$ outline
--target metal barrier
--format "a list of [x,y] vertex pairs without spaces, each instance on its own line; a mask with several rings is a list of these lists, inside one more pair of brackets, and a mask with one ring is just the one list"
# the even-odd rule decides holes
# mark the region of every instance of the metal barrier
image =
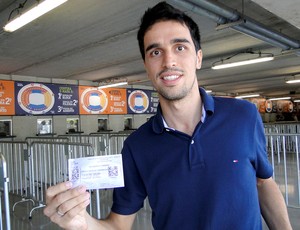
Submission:
[[35,136],[33,137],[26,137],[25,140],[28,144],[29,145],[33,142],[69,142],[69,138],[65,137],[53,137],[45,136],[47,137],[43,136]]
[[59,137],[66,138],[67,138],[71,141],[69,142],[80,143],[88,143],[92,145],[94,149],[95,153],[95,156],[106,155],[106,147],[107,147],[102,135],[98,136],[94,136],[79,134],[68,134],[64,135],[59,135]]
[[68,158],[76,158],[83,157],[94,156],[94,151],[91,145],[82,143],[78,143],[50,142],[32,142],[30,146],[29,164],[30,174],[30,193],[32,199],[38,202],[38,206],[33,208],[30,212],[29,217],[30,219],[34,210],[45,206],[45,193],[47,188],[58,183],[68,180]]
[[92,144],[96,150],[96,154],[99,155],[109,155],[109,137],[114,134],[116,133],[112,132],[99,132],[97,133],[91,133],[89,134],[90,138]]
[[114,134],[109,136],[109,154],[111,155],[116,154],[120,154],[123,147],[123,146],[125,139],[131,134]]
[[68,138],[69,142],[74,143],[89,143],[88,136],[89,138],[89,135],[79,134],[67,134],[63,135],[60,135],[57,137],[62,138]]
[[285,198],[286,203],[288,207],[300,208],[300,178],[299,174],[300,170],[299,161],[299,146],[300,134],[285,134],[270,133],[266,134],[267,148],[271,163],[273,167],[274,171],[273,177],[279,186]]
[[291,122],[289,123],[274,123],[264,124],[265,132],[266,134],[271,133],[276,133],[289,134],[293,134],[300,133],[300,123]]
[[68,138],[70,142],[79,143],[90,143],[93,147],[95,151],[95,156],[108,155],[109,153],[109,137],[113,134],[111,133],[91,133],[93,134],[85,135],[81,135],[83,134],[77,135],[75,134],[59,135],[59,137],[63,137]]
[[[9,172],[13,181],[10,185],[9,192],[19,196],[23,199],[13,204],[13,211],[19,203],[31,201],[33,205],[28,218],[32,218],[33,212],[37,209],[45,207],[45,192],[48,187],[68,179],[68,159],[71,158],[85,157],[99,155],[117,154],[121,152],[124,140],[128,137],[130,133],[95,133],[88,135],[63,135],[56,137],[27,137],[25,142],[19,141],[10,141],[0,142],[0,150],[4,152],[8,160]],[[112,195],[113,189],[103,189],[99,190],[94,190],[90,191],[91,195],[91,203],[88,210],[90,214],[99,219],[109,213],[112,202]]]
[[[123,142],[128,135],[115,133],[112,137],[112,133],[106,134],[98,133],[90,135],[64,135],[57,137],[27,137],[25,142],[21,142],[7,141],[0,143],[0,150],[4,152],[8,160],[9,170],[9,175],[11,176],[13,183],[11,183],[9,189],[10,193],[20,196],[22,199],[13,205],[13,212],[19,203],[30,201],[34,205],[29,214],[29,218],[31,218],[34,210],[44,207],[45,203],[45,192],[48,187],[68,179],[68,170],[67,159],[72,158],[85,157],[93,155],[106,155],[111,154],[109,149],[119,149],[116,153],[120,152]],[[92,195],[91,197],[92,201],[89,209],[90,215],[96,213],[95,217],[100,218],[101,214],[106,215],[110,209],[112,198],[112,188],[105,190],[96,190],[90,191]],[[70,141],[76,141],[79,143],[74,143]]]
[[27,142],[21,141],[5,141],[0,143],[0,151],[4,156],[6,160],[8,167],[8,176],[11,180],[8,187],[10,193],[21,197],[23,201],[29,194],[29,176],[28,171],[29,173],[28,166],[28,146]]
[[7,175],[7,166],[5,158],[2,153],[1,155],[0,153],[0,212],[1,210],[0,217],[0,228],[1,230],[4,229],[4,225],[3,227],[4,222],[2,219],[2,191],[3,193],[3,197],[5,208],[5,225],[7,230],[10,230],[11,228],[10,215],[9,196],[9,192],[8,187],[9,178]]

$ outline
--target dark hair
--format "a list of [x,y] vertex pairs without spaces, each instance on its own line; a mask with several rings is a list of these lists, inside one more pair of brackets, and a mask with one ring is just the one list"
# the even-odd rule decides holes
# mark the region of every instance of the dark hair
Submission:
[[144,42],[144,38],[145,34],[151,26],[160,21],[166,21],[171,20],[179,22],[182,24],[187,26],[190,32],[196,51],[201,50],[200,38],[200,34],[199,29],[196,23],[188,16],[184,12],[177,9],[165,2],[160,2],[152,8],[149,8],[145,13],[141,20],[141,22],[137,37],[139,43],[139,47],[143,60],[145,60]]

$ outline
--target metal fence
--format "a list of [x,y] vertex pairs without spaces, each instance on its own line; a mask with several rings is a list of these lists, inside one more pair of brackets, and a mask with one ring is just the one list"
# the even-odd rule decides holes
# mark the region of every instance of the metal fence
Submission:
[[95,156],[108,155],[116,154],[120,154],[122,149],[124,140],[130,135],[130,133],[110,132],[100,132],[98,133],[92,133],[88,135],[77,134],[73,134],[59,135],[58,137],[64,138],[68,138],[70,142],[79,143],[88,143],[92,145],[95,151]]
[[33,142],[70,142],[69,138],[65,137],[57,137],[41,136],[35,136],[33,137],[27,137],[25,138],[25,142],[28,142],[26,143],[31,144]]
[[296,123],[292,122],[294,123],[274,123],[264,124],[265,132],[266,134],[270,133],[285,134],[293,134],[300,133],[300,123]]
[[[9,196],[9,192],[8,188],[9,178],[7,174],[7,164],[4,156],[2,155],[4,154],[0,154],[0,211],[1,209],[0,218],[0,228],[1,230],[4,229],[10,230],[11,223],[10,220],[10,213]],[[2,195],[3,193],[4,207],[5,205],[4,211],[5,209],[5,222],[3,221],[2,216]]]
[[28,197],[29,193],[29,189],[28,160],[28,143],[23,141],[0,141],[0,151],[3,155],[6,160],[8,167],[8,176],[11,180],[8,187],[10,193],[22,197]]
[[273,177],[279,186],[285,198],[286,203],[288,207],[300,208],[300,181],[299,152],[299,148],[300,134],[287,134],[267,133],[266,136],[267,144],[267,148],[269,155],[270,160],[274,170]]
[[300,127],[300,123],[276,123],[272,124],[266,124],[264,125],[267,143],[267,149],[269,154],[270,160],[274,169],[273,177],[279,186],[285,198],[286,203],[288,207],[300,208],[300,171],[299,167]]
[[95,156],[106,155],[108,155],[108,144],[106,135],[92,135],[74,134],[68,134],[64,135],[59,135],[58,137],[64,138],[68,138],[70,142],[77,143],[88,143],[92,145],[94,149],[95,153]]
[[29,217],[30,219],[32,217],[32,213],[35,209],[40,208],[45,206],[45,193],[47,188],[58,183],[68,180],[68,158],[74,158],[94,156],[94,151],[91,145],[86,143],[54,142],[39,142],[32,142],[30,145],[29,166],[30,180],[30,194],[32,199],[38,202],[38,206],[33,208],[30,212]]
[[[0,141],[0,151],[4,153],[5,158],[7,158],[8,171],[8,175],[11,180],[8,190],[10,194],[15,195],[20,198],[13,206],[12,211],[16,209],[18,205],[24,202],[31,202],[33,207],[28,214],[28,218],[32,218],[34,211],[45,206],[45,192],[48,187],[68,179],[68,159],[71,158],[85,157],[99,155],[107,155],[111,154],[110,148],[114,150],[114,154],[120,153],[124,139],[130,134],[120,134],[118,139],[118,133],[108,133],[95,133],[88,135],[78,135],[72,134],[55,137],[27,137],[25,141]],[[104,189],[102,190],[95,190],[91,191],[91,203],[88,209],[89,213],[97,218],[105,216],[110,212],[112,197],[112,189]]]

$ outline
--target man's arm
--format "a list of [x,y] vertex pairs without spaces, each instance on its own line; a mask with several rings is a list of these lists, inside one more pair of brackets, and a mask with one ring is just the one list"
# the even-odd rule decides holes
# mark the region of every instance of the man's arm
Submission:
[[262,215],[270,230],[292,230],[292,228],[289,219],[286,205],[281,192],[277,184],[272,178],[264,179],[257,178],[257,186],[260,204]]
[[[98,230],[102,229],[109,230],[131,230],[133,223],[135,219],[136,214],[128,215],[122,215],[111,212],[108,217],[104,220],[97,220],[93,218],[95,220],[96,220],[95,225],[90,224],[90,221],[89,224],[89,228],[87,229],[93,229]],[[98,228],[101,226],[103,228]]]
[[91,230],[95,229],[100,230],[130,230],[133,224],[136,214],[128,215],[121,215],[111,212],[108,217],[104,220],[98,220],[92,217],[87,213],[86,208],[90,202],[90,195],[84,187],[80,187],[71,189],[71,184],[68,182],[63,182],[47,189],[46,194],[46,206],[44,210],[44,214],[49,217],[51,221],[55,223],[64,229],[77,230]]

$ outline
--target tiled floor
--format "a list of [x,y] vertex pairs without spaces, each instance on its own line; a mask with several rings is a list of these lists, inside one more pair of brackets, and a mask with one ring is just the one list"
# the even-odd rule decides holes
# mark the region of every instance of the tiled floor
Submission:
[[[299,222],[300,214],[299,193],[298,181],[300,176],[300,172],[297,170],[296,159],[294,155],[286,155],[287,162],[286,167],[283,166],[283,158],[279,164],[276,159],[274,163],[276,173],[275,178],[285,198],[287,198],[289,207],[288,210],[290,219],[294,230],[300,229],[300,220]],[[11,211],[11,230],[26,230],[33,229],[56,230],[61,228],[50,222],[48,218],[43,215],[42,208],[34,210],[32,213],[32,218],[29,220],[29,214],[32,208],[32,202],[24,202],[16,205],[14,213],[12,210],[12,205],[21,198],[12,195],[10,201]],[[152,230],[151,223],[151,213],[147,207],[146,209],[140,211],[136,219],[133,230]],[[103,192],[99,195],[102,197],[101,202],[101,212],[103,216],[108,213],[111,202],[111,192]],[[263,230],[268,230],[267,226],[263,223]],[[95,217],[95,206],[91,209]],[[287,177],[283,176],[285,171],[287,172]],[[96,194],[93,194],[93,199],[95,199]],[[147,202],[144,206],[148,207]],[[293,208],[293,206],[299,207],[299,208]],[[5,219],[3,216],[3,220],[5,223]]]

